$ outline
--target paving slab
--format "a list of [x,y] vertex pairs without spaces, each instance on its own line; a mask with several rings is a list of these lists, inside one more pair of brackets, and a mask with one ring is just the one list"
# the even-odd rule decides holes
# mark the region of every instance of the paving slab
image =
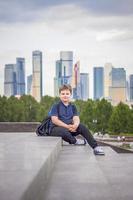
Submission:
[[49,178],[57,158],[61,149],[61,139],[56,137],[38,137],[33,133],[0,133],[0,200],[32,200],[36,199],[37,200],[42,199],[42,195],[44,196],[43,192],[46,184]]
[[92,149],[88,145],[84,146],[65,145],[62,150],[59,156],[55,166],[51,177],[45,190],[44,200],[133,200],[133,154],[119,154],[109,147],[104,146],[103,148],[105,152],[105,156],[94,156]]

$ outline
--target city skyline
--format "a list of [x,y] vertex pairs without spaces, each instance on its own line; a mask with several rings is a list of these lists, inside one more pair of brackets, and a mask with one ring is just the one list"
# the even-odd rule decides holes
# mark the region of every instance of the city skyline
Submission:
[[15,62],[16,57],[24,57],[26,61],[25,65],[26,67],[26,75],[30,75],[32,72],[32,51],[38,50],[42,51],[44,55],[43,64],[43,70],[46,74],[43,78],[43,86],[46,86],[45,94],[54,95],[53,80],[55,73],[55,60],[58,60],[60,51],[74,51],[74,61],[80,60],[80,69],[82,73],[89,73],[90,85],[90,97],[93,97],[92,86],[93,81],[92,78],[94,66],[104,66],[104,63],[111,62],[114,67],[124,67],[127,72],[127,75],[133,74],[133,61],[132,57],[133,47],[133,2],[130,0],[125,1],[121,0],[114,1],[114,0],[107,1],[103,0],[101,1],[97,0],[71,1],[39,1],[15,1],[17,0],[8,1],[0,0],[0,47],[0,94],[3,94],[4,70],[5,64],[11,64]]

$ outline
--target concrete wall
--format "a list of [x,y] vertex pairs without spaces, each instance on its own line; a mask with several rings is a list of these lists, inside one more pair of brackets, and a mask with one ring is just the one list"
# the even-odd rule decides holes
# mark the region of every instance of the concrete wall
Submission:
[[35,132],[35,131],[37,127],[40,123],[38,122],[0,122],[0,132]]

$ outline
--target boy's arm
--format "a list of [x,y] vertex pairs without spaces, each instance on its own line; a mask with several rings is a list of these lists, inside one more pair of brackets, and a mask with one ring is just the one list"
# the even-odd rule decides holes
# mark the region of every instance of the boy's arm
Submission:
[[68,129],[69,127],[70,126],[66,124],[60,120],[59,120],[57,116],[51,116],[52,123],[58,126],[60,126]]
[[73,126],[75,129],[75,131],[78,127],[80,123],[80,119],[79,116],[73,116]]

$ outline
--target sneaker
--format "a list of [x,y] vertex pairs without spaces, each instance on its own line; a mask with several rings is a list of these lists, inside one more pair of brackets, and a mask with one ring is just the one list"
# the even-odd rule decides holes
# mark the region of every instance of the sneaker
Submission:
[[86,145],[86,140],[84,139],[76,139],[76,141],[75,145]]
[[98,146],[97,145],[94,149],[94,154],[97,155],[105,155],[105,154],[102,148]]

